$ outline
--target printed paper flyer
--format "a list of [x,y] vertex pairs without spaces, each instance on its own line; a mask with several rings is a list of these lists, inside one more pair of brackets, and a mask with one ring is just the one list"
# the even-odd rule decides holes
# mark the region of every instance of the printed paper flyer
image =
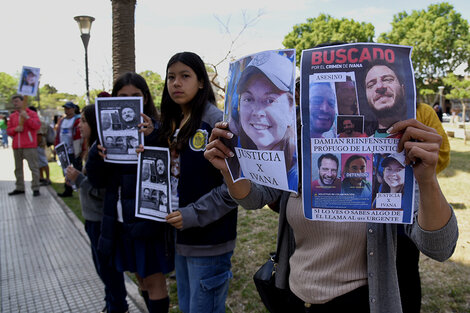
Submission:
[[234,181],[245,178],[260,184],[279,189],[298,192],[297,140],[296,123],[296,114],[294,94],[295,74],[295,49],[265,51],[244,57],[230,64],[228,81],[225,103],[225,114],[224,119],[229,122],[229,130],[236,135],[232,140],[226,142],[236,156],[227,161],[230,172]]
[[314,220],[334,221],[392,223],[411,223],[413,214],[414,182],[412,167],[405,165],[405,154],[396,152],[400,134],[389,134],[387,131],[395,122],[415,117],[415,87],[411,57],[411,47],[368,43],[356,43],[316,48],[303,51],[301,61],[301,93],[300,98],[302,125],[302,164],[303,172],[302,191],[305,217]]
[[105,161],[113,163],[136,164],[138,157],[135,150],[139,144],[143,144],[143,134],[138,132],[138,124],[142,123],[142,118],[140,114],[143,110],[143,106],[142,97],[106,97],[104,98],[96,98],[95,102],[98,133],[101,143],[106,149],[106,156]]
[[168,169],[170,168],[170,156],[168,148],[150,147],[145,147],[145,150],[139,154],[138,171],[136,193],[137,197],[136,201],[135,216],[148,219],[164,222],[167,215],[172,212],[172,208],[170,198],[170,173]]

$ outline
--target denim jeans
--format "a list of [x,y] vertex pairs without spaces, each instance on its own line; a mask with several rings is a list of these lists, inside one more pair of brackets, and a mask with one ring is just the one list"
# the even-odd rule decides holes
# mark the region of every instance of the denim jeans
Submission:
[[128,309],[126,298],[127,293],[125,287],[123,273],[116,270],[113,264],[111,263],[109,258],[103,256],[98,250],[98,241],[101,231],[101,222],[95,222],[87,220],[85,222],[85,229],[90,239],[93,261],[97,272],[104,284],[105,288],[105,297],[107,312],[112,313],[118,313],[126,312]]
[[2,129],[2,143],[4,147],[8,146],[8,140],[7,129]]
[[176,276],[179,306],[181,311],[185,313],[225,313],[225,301],[228,293],[229,281],[233,276],[231,270],[231,258],[233,251],[221,255],[204,257],[187,257],[176,254],[175,258]]

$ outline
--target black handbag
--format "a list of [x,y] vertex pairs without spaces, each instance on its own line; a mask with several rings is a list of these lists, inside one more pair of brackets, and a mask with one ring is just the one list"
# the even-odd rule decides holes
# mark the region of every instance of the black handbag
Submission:
[[288,291],[284,289],[281,289],[275,286],[275,278],[277,262],[277,253],[271,253],[268,261],[260,267],[253,277],[254,282],[257,290],[263,303],[270,313],[282,313],[289,312],[287,304],[288,296]]

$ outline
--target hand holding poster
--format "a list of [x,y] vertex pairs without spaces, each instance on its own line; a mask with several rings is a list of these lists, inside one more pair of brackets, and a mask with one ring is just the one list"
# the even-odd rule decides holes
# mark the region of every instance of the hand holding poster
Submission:
[[40,69],[38,68],[23,66],[22,71],[21,78],[19,83],[17,93],[26,96],[36,96],[38,89],[40,73]]
[[301,63],[301,97],[303,177],[302,190],[305,215],[307,219],[333,221],[349,221],[387,223],[411,223],[413,214],[414,180],[412,168],[406,165],[404,154],[396,152],[400,134],[389,135],[387,131],[395,122],[415,117],[415,90],[410,47],[391,45],[358,43],[316,48],[303,51]]
[[229,77],[225,105],[225,120],[229,122],[229,130],[236,135],[228,145],[237,157],[226,161],[234,181],[245,178],[260,184],[275,188],[297,192],[298,185],[296,115],[294,96],[295,60],[295,50],[263,51],[262,52],[242,58],[230,64]]
[[137,183],[136,194],[137,196],[135,216],[148,219],[165,222],[165,217],[172,212],[172,208],[170,198],[170,179],[169,164],[170,160],[168,148],[149,147],[145,147],[145,150],[139,154],[138,165]]
[[96,98],[95,102],[98,133],[100,141],[106,150],[106,155],[105,162],[135,164],[138,158],[135,150],[139,144],[143,144],[143,134],[139,132],[138,126],[142,121],[141,113],[143,109],[142,97],[108,97],[104,98]]
[[[61,167],[61,168],[63,172],[65,178],[66,174],[67,167],[71,165],[71,164],[67,151],[67,145],[64,143],[60,143],[54,147],[55,152],[58,157],[58,162]],[[75,184],[71,184],[71,182],[66,178],[66,183],[72,187],[74,191],[75,190],[77,189]]]

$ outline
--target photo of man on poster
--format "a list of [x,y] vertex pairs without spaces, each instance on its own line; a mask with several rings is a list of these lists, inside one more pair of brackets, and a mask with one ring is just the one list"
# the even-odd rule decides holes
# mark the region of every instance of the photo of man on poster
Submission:
[[371,184],[369,180],[371,175],[368,170],[368,158],[363,155],[354,154],[349,156],[344,164],[342,187],[342,193],[348,194],[352,194],[358,197],[365,198],[371,197],[372,188]]
[[318,178],[312,182],[312,194],[321,193],[337,193],[341,192],[341,181],[338,177],[339,167],[339,162],[338,157],[333,154],[329,153],[327,154],[323,154],[319,157],[317,161],[318,169]]
[[338,137],[341,138],[364,137],[368,137],[363,131],[363,116],[337,116],[338,129]]
[[332,83],[328,82],[315,82],[310,84],[309,93],[310,119],[310,138],[334,138],[336,134],[334,124],[336,113],[336,98]]
[[374,115],[378,123],[376,132],[373,137],[383,137],[386,130],[397,121],[403,120],[407,119],[407,105],[405,101],[405,85],[400,73],[394,65],[383,60],[377,59],[370,63],[366,69],[364,79],[367,103],[370,109]]

